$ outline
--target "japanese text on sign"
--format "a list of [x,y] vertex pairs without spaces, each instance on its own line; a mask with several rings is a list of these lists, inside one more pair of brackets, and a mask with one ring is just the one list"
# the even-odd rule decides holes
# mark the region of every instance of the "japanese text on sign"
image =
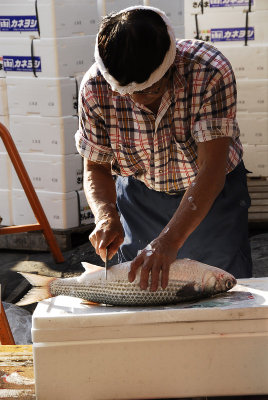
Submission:
[[[243,28],[229,28],[215,29],[211,29],[211,40],[212,42],[233,41],[241,41],[245,40],[246,36],[246,30],[243,26]],[[254,40],[254,27],[248,27],[247,34],[247,39],[250,40]]]
[[38,31],[37,19],[36,16],[0,16],[0,31]]
[[[248,6],[249,4],[249,0],[210,0],[209,3],[210,3],[210,7],[224,7],[241,6]],[[251,5],[253,5],[254,1],[255,0],[251,0]]]
[[[3,56],[3,67],[4,71],[14,71],[29,72],[33,72],[32,57],[26,56]],[[37,72],[41,72],[41,58],[39,57],[34,57],[34,70]]]

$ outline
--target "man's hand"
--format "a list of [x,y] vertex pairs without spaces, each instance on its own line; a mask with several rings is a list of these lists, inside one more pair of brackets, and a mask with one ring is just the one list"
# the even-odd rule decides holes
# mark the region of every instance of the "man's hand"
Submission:
[[89,239],[95,249],[97,254],[105,261],[106,252],[106,248],[108,248],[108,259],[111,259],[117,252],[124,239],[124,232],[120,220],[118,213],[117,215],[103,216],[96,224],[96,226],[92,233],[90,234]]
[[141,289],[147,290],[150,273],[151,275],[151,279],[150,290],[155,292],[158,288],[160,276],[161,276],[161,286],[164,290],[168,284],[170,264],[176,259],[178,251],[177,247],[172,245],[166,236],[162,235],[157,238],[148,245],[146,247],[131,263],[131,269],[129,273],[129,281],[133,282],[136,276],[136,273],[139,267],[141,268],[140,283]]
[[98,255],[105,261],[106,253],[106,248],[108,248],[108,258],[110,259],[115,255],[123,241],[124,237],[124,233],[116,207],[116,194],[115,183],[111,171],[111,163],[104,163],[100,164],[84,159],[84,188],[86,197],[89,205],[94,215],[96,226],[94,230],[90,235],[89,238]]

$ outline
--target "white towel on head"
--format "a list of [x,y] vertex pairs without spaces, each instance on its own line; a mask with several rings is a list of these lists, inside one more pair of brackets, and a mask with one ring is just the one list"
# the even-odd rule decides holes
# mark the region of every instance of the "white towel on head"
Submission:
[[176,52],[176,45],[175,34],[170,22],[168,18],[164,12],[159,9],[154,7],[144,6],[131,6],[116,13],[116,15],[133,10],[138,9],[148,9],[154,11],[160,15],[166,24],[168,32],[170,39],[170,46],[167,52],[161,65],[155,70],[154,70],[146,81],[142,83],[132,82],[125,86],[121,86],[119,82],[110,74],[104,65],[99,53],[98,44],[98,34],[96,38],[95,49],[94,57],[98,67],[101,73],[105,79],[110,85],[113,91],[119,92],[121,95],[127,94],[131,94],[136,91],[140,91],[145,89],[151,86],[155,83],[161,79],[168,70],[173,63],[175,58]]

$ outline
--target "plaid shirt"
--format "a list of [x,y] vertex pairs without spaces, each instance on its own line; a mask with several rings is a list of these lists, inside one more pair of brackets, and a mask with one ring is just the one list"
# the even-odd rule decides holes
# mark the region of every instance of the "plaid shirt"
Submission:
[[81,155],[96,163],[111,163],[113,172],[118,175],[125,176],[133,175],[146,184],[149,188],[171,194],[187,188],[193,181],[198,172],[197,157],[197,143],[228,136],[233,138],[230,146],[227,173],[233,170],[242,159],[242,148],[239,138],[239,129],[236,119],[236,87],[235,78],[230,63],[216,48],[202,41],[194,40],[182,40],[177,42],[177,52],[171,84],[164,94],[157,115],[141,104],[134,104],[129,95],[121,96],[113,92],[94,64],[86,74],[81,85],[79,103],[79,129],[76,135],[76,146]]

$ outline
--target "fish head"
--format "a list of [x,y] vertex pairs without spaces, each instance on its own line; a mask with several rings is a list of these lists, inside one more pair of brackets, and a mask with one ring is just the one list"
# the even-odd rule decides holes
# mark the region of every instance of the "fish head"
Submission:
[[215,272],[211,273],[211,271],[209,271],[205,274],[204,279],[203,281],[207,291],[208,291],[212,294],[215,294],[225,292],[231,289],[235,286],[237,282],[234,276],[231,274],[223,270],[217,268]]

